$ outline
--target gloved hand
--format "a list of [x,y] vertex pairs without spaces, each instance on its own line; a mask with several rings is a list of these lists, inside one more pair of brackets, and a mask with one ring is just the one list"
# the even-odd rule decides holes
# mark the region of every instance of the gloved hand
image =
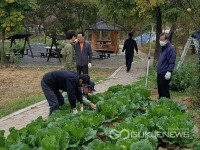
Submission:
[[83,111],[83,104],[81,104],[80,111]]
[[92,65],[90,64],[92,63],[88,63],[88,68],[91,68]]
[[171,76],[171,72],[167,72],[165,75],[165,79],[168,80],[170,80]]
[[75,114],[79,113],[78,112],[76,108],[74,108],[73,110],[72,108],[72,113]]

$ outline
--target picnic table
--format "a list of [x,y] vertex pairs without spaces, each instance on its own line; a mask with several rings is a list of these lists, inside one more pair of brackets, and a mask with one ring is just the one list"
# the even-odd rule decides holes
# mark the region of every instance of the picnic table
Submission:
[[45,46],[46,52],[45,56],[47,57],[47,63],[49,61],[50,57],[57,58],[59,59],[59,62],[61,62],[61,58],[60,60],[61,56],[61,49],[56,46],[52,46],[52,47],[47,46],[46,48]]
[[99,48],[94,50],[99,53],[101,54],[99,55],[101,59],[106,58],[110,58],[110,54],[114,52],[112,51],[107,49]]
[[59,46],[58,45],[57,41],[60,40],[64,40],[67,38],[65,36],[61,35],[53,35],[55,36],[51,36],[52,40],[52,42],[50,48],[48,46],[46,49],[48,52],[47,63],[49,61],[50,57],[55,57],[56,56],[59,60],[60,63],[61,61],[61,57],[62,57],[61,53],[61,49],[57,47]]

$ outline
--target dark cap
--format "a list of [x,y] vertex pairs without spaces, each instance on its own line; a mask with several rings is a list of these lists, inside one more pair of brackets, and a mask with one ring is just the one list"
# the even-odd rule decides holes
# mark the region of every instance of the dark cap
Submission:
[[84,75],[80,75],[79,78],[80,79],[84,81],[81,83],[89,85],[90,83],[90,76],[87,74],[82,74]]
[[97,91],[94,89],[95,83],[93,81],[89,81],[91,82],[87,85],[88,87],[89,89],[90,87],[90,91]]

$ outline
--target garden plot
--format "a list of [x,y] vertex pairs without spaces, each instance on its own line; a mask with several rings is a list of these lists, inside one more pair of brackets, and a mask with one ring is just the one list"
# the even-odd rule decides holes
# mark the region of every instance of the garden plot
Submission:
[[181,148],[188,147],[190,148],[197,147],[197,142],[195,139],[194,123],[190,114],[186,112],[186,107],[172,100],[162,98],[160,101],[151,101],[150,96],[150,91],[130,85],[125,86],[119,85],[108,88],[106,92],[97,94],[91,97],[92,102],[97,102],[97,111],[86,110],[75,115],[70,113],[69,105],[65,105],[62,109],[56,112],[46,120],[44,120],[40,117],[36,120],[29,124],[25,128],[18,130],[11,128],[11,132],[6,139],[1,131],[1,147],[13,149],[53,149],[51,150],[60,149],[76,149],[97,150],[101,149],[118,150],[137,150],[141,149],[150,150],[154,150],[159,147],[168,147],[172,145]]

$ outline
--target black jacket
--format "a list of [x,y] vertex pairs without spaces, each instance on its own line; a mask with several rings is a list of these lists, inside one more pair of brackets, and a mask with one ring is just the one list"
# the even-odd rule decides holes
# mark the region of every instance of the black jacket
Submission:
[[92,51],[90,43],[86,42],[84,42],[83,47],[82,53],[81,50],[79,42],[75,44],[76,59],[77,65],[78,66],[82,66],[89,65],[87,64],[92,62]]
[[60,90],[66,91],[68,96],[69,101],[77,102],[76,101],[76,100],[80,101],[82,104],[82,93],[80,89],[79,81],[79,77],[77,73],[63,70],[59,70],[55,71],[49,72],[44,75],[43,80],[46,84],[48,86],[54,91],[56,92]]
[[135,40],[131,38],[130,38],[126,40],[124,44],[124,46],[122,50],[123,53],[125,49],[126,50],[125,53],[125,54],[130,55],[134,55],[134,49],[135,49],[137,53],[138,51],[137,44]]

